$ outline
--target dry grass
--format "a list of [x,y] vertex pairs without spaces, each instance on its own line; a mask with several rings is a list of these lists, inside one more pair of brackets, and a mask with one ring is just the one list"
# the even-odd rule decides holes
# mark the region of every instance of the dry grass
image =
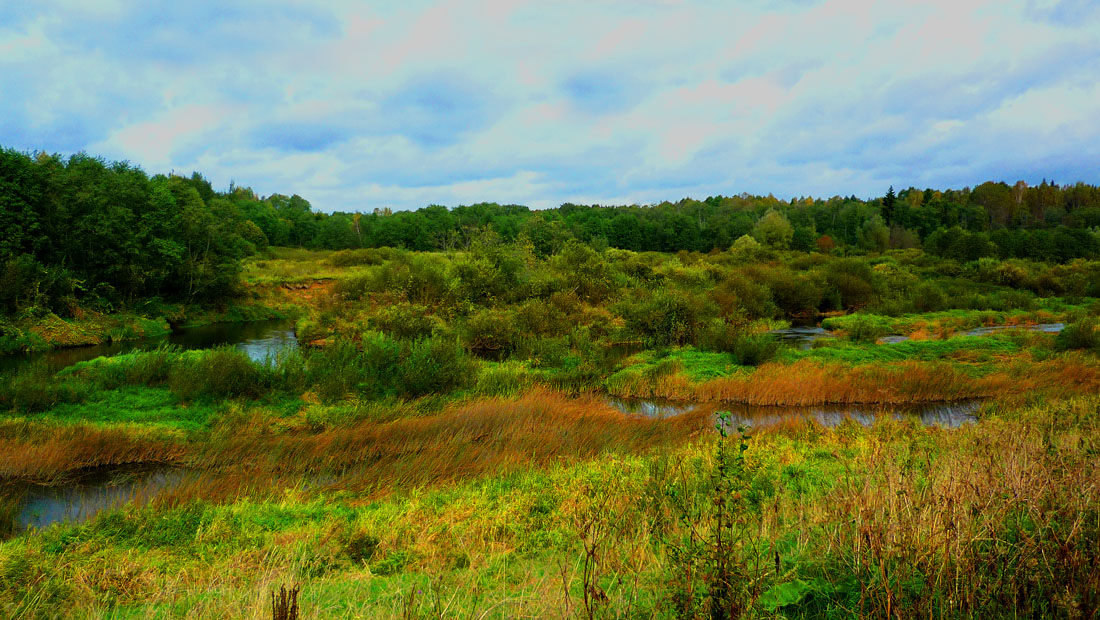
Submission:
[[186,450],[182,445],[172,441],[148,436],[138,431],[123,429],[106,429],[81,425],[43,426],[22,422],[8,422],[0,425],[0,479],[23,479],[49,484],[59,484],[77,470],[90,467],[136,463],[158,463],[179,462],[186,456]]
[[874,403],[893,404],[932,402],[998,397],[1041,390],[1052,395],[1067,396],[1100,392],[1100,367],[1081,356],[1067,356],[1043,362],[1021,361],[1002,370],[976,377],[966,372],[965,366],[911,361],[882,365],[843,366],[804,360],[789,365],[773,363],[761,366],[754,373],[720,378],[697,383],[680,374],[653,376],[637,375],[616,383],[611,390],[617,396],[703,402],[733,402],[758,405],[796,405]]
[[196,481],[194,490],[180,489],[176,494],[216,499],[276,486],[278,482],[313,478],[320,485],[378,494],[396,488],[432,486],[464,479],[560,461],[581,460],[609,452],[638,453],[682,443],[710,426],[710,418],[704,411],[664,421],[635,418],[619,413],[597,397],[571,398],[553,391],[534,390],[516,399],[492,398],[450,408],[437,415],[382,423],[368,422],[313,434],[298,433],[275,436],[237,432],[207,446],[193,458],[194,464],[213,473],[211,479]]

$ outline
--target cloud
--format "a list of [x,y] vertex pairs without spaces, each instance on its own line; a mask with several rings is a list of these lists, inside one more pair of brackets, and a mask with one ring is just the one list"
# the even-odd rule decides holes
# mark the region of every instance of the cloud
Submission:
[[151,172],[200,170],[222,188],[232,180],[262,193],[299,193],[323,211],[468,203],[485,200],[545,207],[567,202],[638,203],[745,191],[778,195],[881,195],[885,186],[971,186],[989,179],[1099,183],[1100,127],[1094,118],[1100,80],[1100,10],[1087,0],[941,0],[903,5],[860,0],[725,3],[706,0],[542,3],[519,0],[384,3],[227,0],[186,3],[48,0],[0,5],[0,145],[67,153],[81,150],[138,163]]

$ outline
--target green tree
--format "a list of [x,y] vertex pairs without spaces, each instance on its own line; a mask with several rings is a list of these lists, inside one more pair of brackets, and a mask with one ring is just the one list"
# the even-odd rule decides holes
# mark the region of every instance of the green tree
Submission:
[[790,246],[793,236],[794,230],[787,218],[774,209],[770,209],[756,224],[753,230],[753,237],[762,244],[779,249],[786,249]]

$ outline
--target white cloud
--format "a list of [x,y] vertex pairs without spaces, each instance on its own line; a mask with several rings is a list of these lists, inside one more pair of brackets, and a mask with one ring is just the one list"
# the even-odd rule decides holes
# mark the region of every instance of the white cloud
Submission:
[[863,0],[773,3],[448,1],[395,3],[194,2],[182,13],[171,4],[78,3],[43,2],[14,13],[0,28],[0,145],[68,152],[82,149],[141,164],[153,172],[199,170],[223,187],[232,179],[264,193],[299,193],[324,210],[496,201],[552,206],[565,201],[640,202],[746,191],[784,195],[881,194],[885,186],[971,184],[1017,174],[1100,183],[1100,172],[1078,163],[1100,157],[1095,107],[1100,79],[1100,13],[1081,2],[958,0],[903,4]]

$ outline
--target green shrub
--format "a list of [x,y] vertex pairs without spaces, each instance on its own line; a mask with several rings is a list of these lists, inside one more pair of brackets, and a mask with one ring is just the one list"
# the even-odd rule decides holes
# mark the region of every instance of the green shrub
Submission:
[[367,562],[372,559],[376,551],[380,541],[377,537],[362,530],[357,530],[349,535],[344,543],[344,548],[345,552],[352,561],[358,563]]
[[464,348],[455,341],[439,337],[419,340],[410,347],[408,355],[403,361],[399,372],[397,388],[400,396],[415,397],[435,393],[445,394],[472,385],[476,379],[477,371],[476,363],[470,359]]
[[369,319],[369,325],[374,329],[401,340],[414,340],[430,336],[436,328],[440,321],[435,317],[427,306],[414,304],[399,304],[384,308]]
[[1068,325],[1055,337],[1055,349],[1059,351],[1074,350],[1093,350],[1100,351],[1100,325],[1094,317],[1087,317]]
[[44,361],[39,360],[13,373],[0,376],[0,409],[12,409],[30,412],[44,411],[62,403],[84,402],[89,390],[85,384],[69,377],[59,378],[52,372]]
[[513,315],[507,311],[484,309],[469,317],[462,329],[463,339],[465,346],[472,351],[493,351],[505,356],[517,349],[521,336]]
[[216,398],[257,397],[266,391],[270,385],[269,378],[261,367],[250,360],[246,354],[232,347],[225,346],[210,350],[189,352],[179,357],[177,362],[172,365],[168,375],[168,385],[171,391],[186,400],[205,397]]
[[624,315],[626,329],[628,333],[645,342],[647,346],[664,346],[689,344],[694,343],[700,330],[703,310],[698,300],[687,297],[684,293],[661,291],[656,292],[650,299],[642,303],[626,302],[619,304],[618,309]]
[[386,261],[388,257],[392,255],[394,250],[387,248],[367,248],[365,249],[358,249],[340,250],[335,252],[329,256],[326,262],[332,266],[341,267],[368,265],[379,265]]
[[780,344],[773,334],[762,333],[764,334],[741,334],[736,338],[730,351],[741,365],[748,366],[757,366],[771,360],[779,350]]

